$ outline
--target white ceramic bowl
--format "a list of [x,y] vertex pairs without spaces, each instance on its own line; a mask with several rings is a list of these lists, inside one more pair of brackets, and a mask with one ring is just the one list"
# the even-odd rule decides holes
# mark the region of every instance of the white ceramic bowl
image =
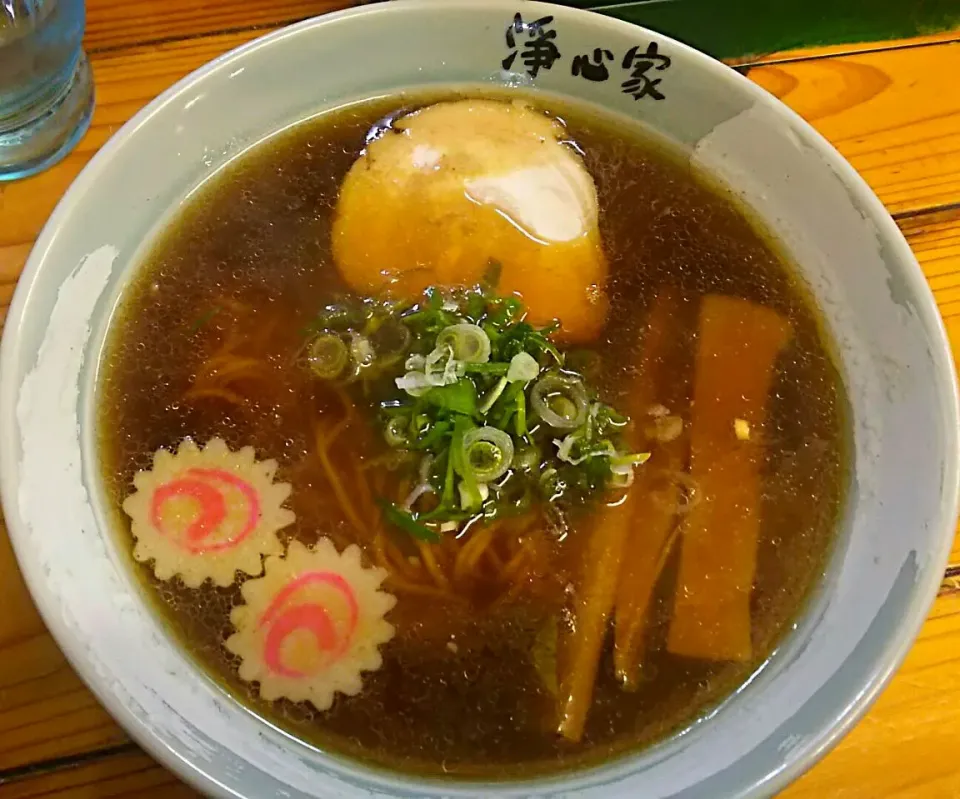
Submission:
[[[858,719],[902,660],[935,596],[952,538],[957,504],[957,396],[949,349],[931,294],[904,239],[875,196],[825,140],[785,107],[730,69],[665,37],[602,16],[565,8],[497,0],[402,0],[318,18],[278,31],[219,58],[174,86],[123,127],[90,163],[57,207],[30,257],[6,323],[0,367],[3,502],[18,558],[43,617],[74,666],[117,719],[157,758],[209,794],[246,797],[495,796],[560,797],[751,797],[772,794],[814,762]],[[516,83],[584,100],[651,126],[684,147],[691,159],[731,183],[788,247],[815,295],[838,349],[851,406],[856,461],[850,499],[827,580],[769,666],[704,722],[640,754],[580,773],[515,785],[445,785],[380,773],[311,750],[267,726],[222,693],[178,651],[142,599],[108,536],[93,456],[92,389],[108,315],[136,263],[136,255],[166,215],[218,167],[270,134],[333,106],[418,85]],[[518,10],[527,22],[550,16],[561,59],[531,80],[520,56],[504,74],[505,32]],[[669,68],[653,72],[664,99],[634,98],[621,92],[620,58],[635,45],[644,53],[651,42],[672,61]],[[598,47],[616,54],[611,80],[597,83],[572,75],[572,57]]]

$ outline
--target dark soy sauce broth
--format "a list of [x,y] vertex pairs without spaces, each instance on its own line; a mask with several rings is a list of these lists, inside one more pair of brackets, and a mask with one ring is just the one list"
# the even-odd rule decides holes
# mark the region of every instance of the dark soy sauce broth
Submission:
[[[714,708],[761,666],[796,620],[825,567],[847,481],[843,389],[814,309],[794,271],[746,212],[669,147],[594,111],[531,95],[531,103],[564,120],[598,186],[604,249],[609,260],[611,309],[601,340],[593,345],[602,358],[601,385],[614,402],[636,358],[637,334],[657,289],[674,285],[683,297],[685,336],[670,367],[679,376],[692,371],[698,302],[707,292],[736,295],[774,308],[790,320],[795,336],[778,363],[768,418],[768,452],[763,470],[762,533],[752,604],[753,661],[717,664],[667,654],[665,641],[678,558],[675,551],[660,578],[648,633],[645,680],[637,692],[625,693],[614,679],[609,641],[602,657],[585,734],[577,745],[562,741],[551,725],[552,697],[531,662],[539,629],[557,605],[528,596],[498,607],[471,602],[447,606],[403,595],[389,617],[398,632],[383,649],[384,667],[364,677],[364,690],[355,697],[340,696],[327,713],[283,700],[268,704],[236,676],[237,662],[221,644],[230,631],[229,610],[239,599],[239,587],[187,589],[179,580],[159,582],[149,567],[130,561],[175,637],[213,679],[260,716],[317,747],[379,765],[425,775],[496,778],[519,777],[598,762],[661,739]],[[388,114],[453,96],[434,93],[360,103],[306,122],[253,148],[196,192],[154,243],[114,317],[102,365],[99,399],[99,453],[121,545],[132,550],[129,521],[119,509],[136,470],[149,468],[152,452],[191,436],[200,443],[219,435],[234,449],[248,444],[279,463],[277,479],[291,483],[295,524],[280,533],[308,544],[327,534],[342,547],[352,538],[312,460],[311,420],[333,408],[337,400],[291,362],[317,309],[346,290],[330,260],[330,221],[340,182],[359,153],[369,129]],[[250,349],[270,365],[271,381],[246,386],[244,406],[184,398],[200,365],[218,341],[237,328],[250,337]],[[363,459],[375,458],[384,448],[375,435],[359,430],[350,439]],[[566,542],[555,545],[559,573],[579,553],[576,524]]]

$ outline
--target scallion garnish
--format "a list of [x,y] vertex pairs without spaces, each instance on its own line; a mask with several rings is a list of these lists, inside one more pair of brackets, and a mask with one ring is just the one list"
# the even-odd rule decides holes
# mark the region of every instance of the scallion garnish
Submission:
[[[629,485],[646,454],[623,452],[620,435],[628,419],[597,399],[596,391],[550,339],[556,325],[538,329],[524,321],[525,310],[519,299],[490,296],[482,290],[449,293],[430,289],[419,304],[402,306],[367,300],[359,306],[327,306],[319,317],[325,325],[308,346],[308,361],[318,378],[334,380],[347,373],[353,383],[363,383],[364,398],[379,401],[382,435],[388,446],[409,454],[420,467],[402,508],[381,499],[384,518],[393,526],[418,538],[431,541],[476,519],[526,511],[539,502],[551,518],[560,516],[607,488]],[[311,361],[315,348],[332,366],[317,370]],[[576,362],[590,363],[590,351],[578,350]]]
[[411,418],[405,414],[394,414],[387,418],[383,426],[384,438],[391,447],[402,448],[410,446],[411,443],[410,436]]
[[478,325],[466,322],[462,322],[443,329],[437,337],[436,347],[450,347],[454,357],[457,361],[465,363],[485,363],[490,360],[491,350],[491,342],[486,332]]
[[464,469],[472,471],[474,478],[480,483],[488,483],[500,477],[510,468],[514,454],[514,446],[511,436],[504,431],[494,427],[485,426],[470,430],[463,435],[462,445]]
[[344,370],[348,363],[350,356],[347,346],[338,334],[330,332],[321,332],[314,337],[307,348],[307,361],[310,369],[318,378],[331,379],[338,377]]
[[564,430],[578,428],[587,420],[588,400],[585,388],[579,379],[568,375],[556,373],[548,373],[538,381],[531,390],[530,395],[532,408],[543,421],[552,428]]
[[417,520],[414,515],[399,508],[395,505],[380,498],[378,502],[386,520],[400,529],[418,539],[430,542],[435,542],[440,540],[439,534]]

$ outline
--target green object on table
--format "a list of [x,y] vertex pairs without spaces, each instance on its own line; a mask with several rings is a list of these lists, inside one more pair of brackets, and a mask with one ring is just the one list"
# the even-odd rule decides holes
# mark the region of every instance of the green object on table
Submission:
[[591,0],[572,0],[561,4],[588,8],[645,26],[676,38],[719,58],[731,59],[811,46],[895,39],[956,29],[960,29],[960,0],[728,0],[650,0],[613,4],[605,4]]

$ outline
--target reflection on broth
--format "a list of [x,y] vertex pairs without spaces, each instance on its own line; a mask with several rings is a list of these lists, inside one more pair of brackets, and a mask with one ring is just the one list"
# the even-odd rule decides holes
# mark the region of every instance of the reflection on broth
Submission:
[[514,92],[477,98],[432,95],[379,100],[332,112],[259,145],[198,192],[157,240],[112,322],[100,390],[100,455],[121,542],[178,640],[213,677],[264,718],[316,746],[414,773],[494,779],[579,767],[649,744],[695,720],[743,683],[769,656],[823,570],[843,493],[845,461],[841,385],[807,296],[777,252],[732,200],[663,144],[596,112]]

